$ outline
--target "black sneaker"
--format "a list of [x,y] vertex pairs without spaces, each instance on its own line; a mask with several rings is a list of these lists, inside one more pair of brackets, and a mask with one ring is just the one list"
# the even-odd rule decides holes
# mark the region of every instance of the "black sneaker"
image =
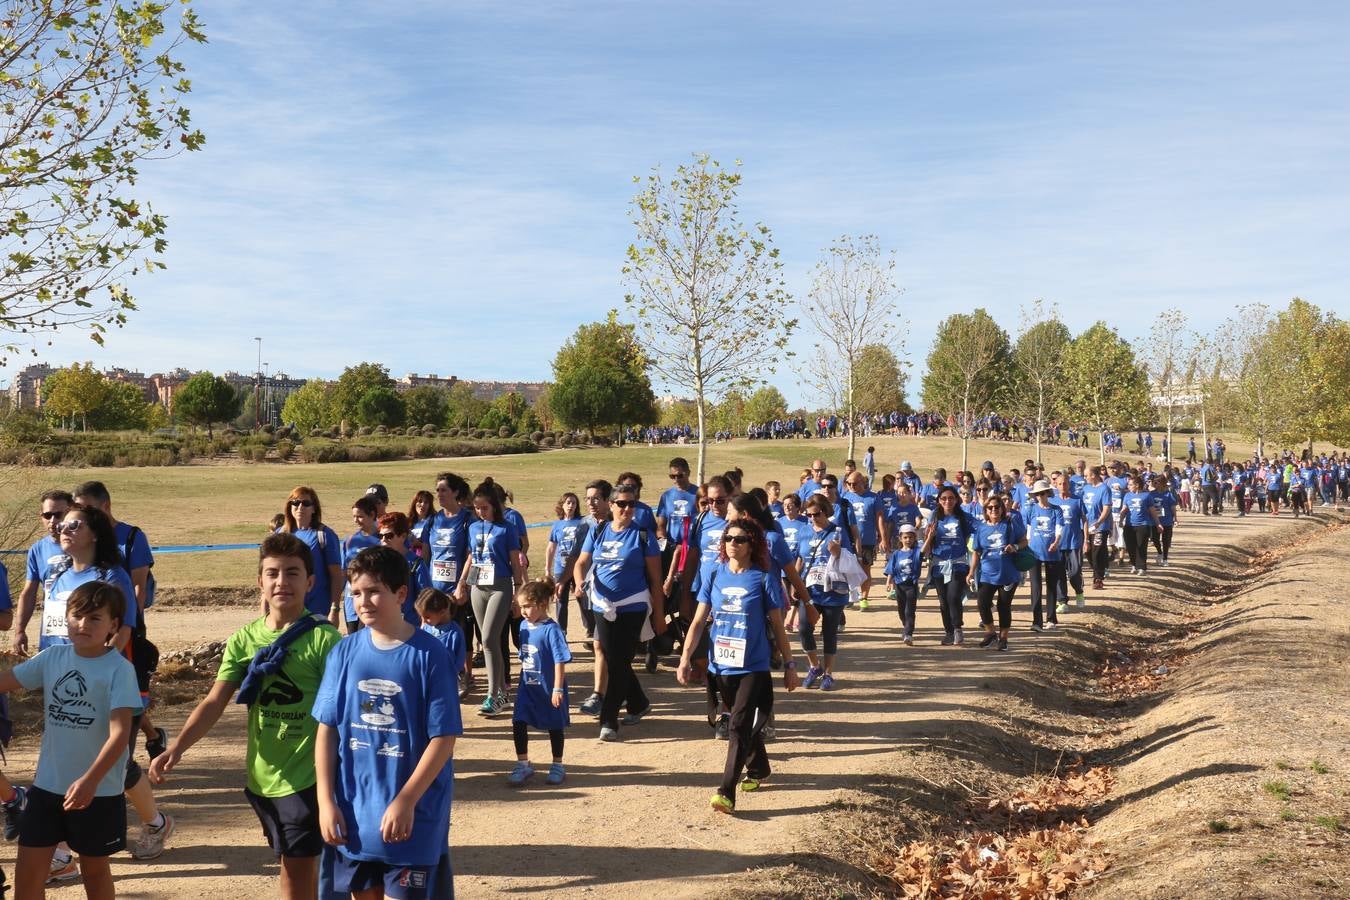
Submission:
[[4,833],[5,840],[12,842],[18,837],[20,816],[26,805],[26,788],[15,785],[16,796],[10,801],[3,803]]
[[997,639],[997,634],[989,634],[980,642],[979,647],[982,648],[987,648],[994,644]]
[[997,648],[1000,651],[1007,651],[1008,647],[1008,641],[1004,638],[999,638]]
[[716,739],[725,741],[729,739],[729,715],[723,714],[719,717],[713,732]]
[[145,749],[149,759],[152,761],[158,756],[164,753],[167,748],[167,734],[163,728],[155,728],[155,737],[146,739],[145,744]]
[[645,670],[648,674],[652,674],[656,673],[658,666],[658,656],[650,641],[646,652],[645,665]]
[[485,664],[485,658],[481,649],[474,654],[472,665],[475,668],[482,668]]

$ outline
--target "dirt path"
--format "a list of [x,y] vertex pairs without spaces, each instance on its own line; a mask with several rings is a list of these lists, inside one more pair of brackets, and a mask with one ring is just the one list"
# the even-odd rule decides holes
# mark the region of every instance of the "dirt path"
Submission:
[[[568,736],[568,782],[560,788],[509,789],[503,780],[513,758],[509,720],[483,721],[466,706],[466,734],[456,750],[456,796],[451,835],[459,896],[469,898],[525,893],[631,898],[639,889],[668,898],[703,896],[746,869],[815,850],[816,815],[870,787],[872,776],[894,771],[899,755],[943,746],[943,735],[952,724],[990,715],[984,691],[993,682],[1017,682],[1037,648],[1053,648],[1057,635],[1031,635],[1025,588],[1016,601],[1010,653],[942,648],[934,598],[922,600],[916,646],[906,649],[899,642],[894,603],[876,602],[869,613],[852,613],[841,641],[838,693],[778,693],[778,739],[770,747],[775,776],[764,792],[743,799],[735,819],[713,814],[706,805],[723,763],[726,744],[708,738],[700,693],[677,687],[670,668],[642,678],[657,710],[616,744],[600,744],[592,721],[578,715]],[[243,716],[233,707],[209,738],[197,746],[159,797],[179,822],[170,853],[144,865],[121,856],[114,866],[121,897],[232,898],[275,895],[277,873],[242,794]],[[1173,566],[1153,578],[1184,586],[1188,567],[1205,564],[1219,549],[1274,525],[1267,518],[1206,520],[1188,516],[1178,530]],[[227,634],[254,614],[248,607],[168,608],[154,612],[150,627],[164,649]],[[1101,629],[1108,622],[1092,609],[1135,592],[1143,580],[1117,574],[1103,592],[1090,592],[1088,610],[1065,617],[1068,629]],[[6,772],[24,781],[34,763],[33,741],[12,750]],[[190,705],[160,709],[157,720],[173,731],[180,727]],[[1015,729],[1019,702],[1004,692],[995,712]],[[589,684],[589,655],[574,645],[578,658],[573,684]],[[967,611],[968,633],[978,631],[972,602]],[[12,867],[13,845],[1,850],[6,868]],[[78,888],[67,887],[52,896],[77,896]]]

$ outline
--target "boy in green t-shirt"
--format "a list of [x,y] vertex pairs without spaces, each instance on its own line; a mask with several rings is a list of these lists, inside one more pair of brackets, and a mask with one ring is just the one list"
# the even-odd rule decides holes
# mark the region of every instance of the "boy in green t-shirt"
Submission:
[[313,585],[313,560],[308,546],[287,532],[268,536],[259,547],[259,586],[268,613],[234,633],[227,642],[215,685],[193,712],[166,752],[152,761],[149,778],[161,784],[186,751],[212,729],[238,689],[240,702],[249,703],[246,795],[262,825],[271,849],[281,858],[281,895],[285,898],[314,898],[318,883],[318,859],[324,844],[319,830],[314,749],[317,724],[309,714],[321,681],[328,653],[341,637],[321,616],[297,625],[307,615],[303,599]]

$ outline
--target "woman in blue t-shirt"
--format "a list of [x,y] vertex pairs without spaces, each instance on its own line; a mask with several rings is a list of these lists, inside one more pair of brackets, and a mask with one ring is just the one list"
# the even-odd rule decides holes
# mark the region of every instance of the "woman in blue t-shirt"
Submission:
[[851,536],[847,528],[840,527],[830,520],[834,510],[829,498],[822,494],[812,494],[806,502],[805,508],[811,523],[799,536],[797,568],[806,585],[812,607],[818,611],[822,630],[823,658],[816,653],[815,625],[805,607],[797,617],[801,646],[811,664],[803,686],[811,689],[818,684],[823,691],[834,689],[833,669],[837,650],[837,637],[841,619],[848,600],[848,582],[830,579],[828,571],[831,561],[838,558],[843,548],[852,548]]
[[506,520],[497,486],[488,478],[475,489],[472,498],[472,507],[477,519],[468,526],[468,548],[470,563],[467,578],[460,578],[456,590],[457,603],[470,601],[479,627],[487,672],[487,695],[479,708],[480,715],[490,717],[498,715],[507,705],[507,684],[509,677],[509,664],[501,637],[511,612],[515,588],[523,583],[524,571],[517,532]]
[[44,600],[39,635],[39,649],[69,643],[66,612],[69,596],[78,586],[91,581],[103,581],[114,585],[122,590],[126,604],[122,623],[112,644],[123,653],[139,620],[138,609],[132,584],[122,562],[121,552],[111,520],[98,508],[76,504],[69,509],[57,529],[61,549],[65,556],[53,566]]
[[627,484],[615,487],[610,497],[611,521],[589,531],[576,565],[576,576],[590,586],[591,603],[596,622],[596,634],[608,674],[606,689],[600,704],[601,741],[619,740],[619,708],[626,705],[625,725],[636,725],[652,708],[632,668],[632,660],[640,641],[665,632],[665,604],[660,567],[660,551],[653,531],[638,527],[633,521],[638,498],[636,489]]
[[[555,583],[555,593],[557,624],[566,635],[572,586],[571,572],[587,531],[586,522],[580,513],[581,505],[578,496],[572,492],[564,492],[554,506],[557,519],[551,528],[545,555],[546,570]],[[585,620],[584,601],[577,601]]]
[[1150,533],[1157,525],[1159,514],[1153,503],[1153,495],[1145,487],[1140,475],[1131,475],[1128,480],[1128,491],[1122,499],[1123,514],[1125,518],[1124,529],[1126,548],[1132,567],[1132,575],[1147,575],[1147,555]]
[[959,508],[960,498],[956,488],[945,483],[938,491],[935,500],[935,510],[928,523],[923,547],[925,555],[930,559],[929,582],[938,586],[940,609],[944,633],[941,645],[961,645],[964,639],[962,602],[969,570],[967,544],[974,530],[974,524],[968,514]]
[[281,530],[293,534],[309,546],[313,557],[313,586],[305,596],[305,606],[308,611],[329,618],[336,626],[338,619],[335,610],[341,602],[346,581],[342,568],[342,543],[337,534],[322,522],[321,504],[315,490],[305,486],[297,486],[289,494],[284,511],[285,522]]
[[1063,514],[1059,507],[1052,505],[1048,499],[1054,490],[1046,479],[1039,479],[1031,486],[1026,508],[1021,516],[1027,526],[1028,545],[1035,557],[1029,574],[1033,631],[1052,630],[1058,626],[1057,613],[1067,612],[1067,594],[1061,594],[1064,566],[1061,550],[1065,532]]
[[681,684],[689,684],[692,673],[692,654],[707,622],[709,673],[715,679],[717,691],[731,709],[727,753],[722,782],[710,802],[718,812],[734,813],[737,781],[742,792],[754,792],[771,772],[762,729],[772,720],[771,658],[775,647],[783,659],[785,686],[791,692],[797,685],[796,667],[782,617],[784,603],[780,579],[774,575],[764,529],[751,515],[731,520],[723,531],[718,562],[711,566],[702,582],[697,606],[676,674]]
[[1160,547],[1158,565],[1166,567],[1168,563],[1176,519],[1177,497],[1169,487],[1165,478],[1160,476],[1154,480],[1153,505],[1158,513],[1157,523],[1160,534]]
[[[982,521],[976,525],[973,537],[973,571],[979,572],[978,606],[981,623],[986,635],[979,646],[986,649],[996,644],[999,651],[1007,650],[1007,637],[1010,630],[1012,598],[1022,575],[1013,562],[1014,553],[1028,545],[1022,516],[1008,516],[1004,499],[1000,496],[991,496],[984,501]],[[998,629],[994,627],[993,613],[995,597],[997,599]]]

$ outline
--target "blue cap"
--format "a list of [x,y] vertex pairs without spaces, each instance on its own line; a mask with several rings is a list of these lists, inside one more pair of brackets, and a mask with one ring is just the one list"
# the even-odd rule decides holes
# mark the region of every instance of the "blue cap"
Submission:
[[986,460],[982,465],[982,469],[993,469],[994,465],[992,461]]
[[900,470],[912,470],[912,465],[910,461],[906,460],[901,463]]

